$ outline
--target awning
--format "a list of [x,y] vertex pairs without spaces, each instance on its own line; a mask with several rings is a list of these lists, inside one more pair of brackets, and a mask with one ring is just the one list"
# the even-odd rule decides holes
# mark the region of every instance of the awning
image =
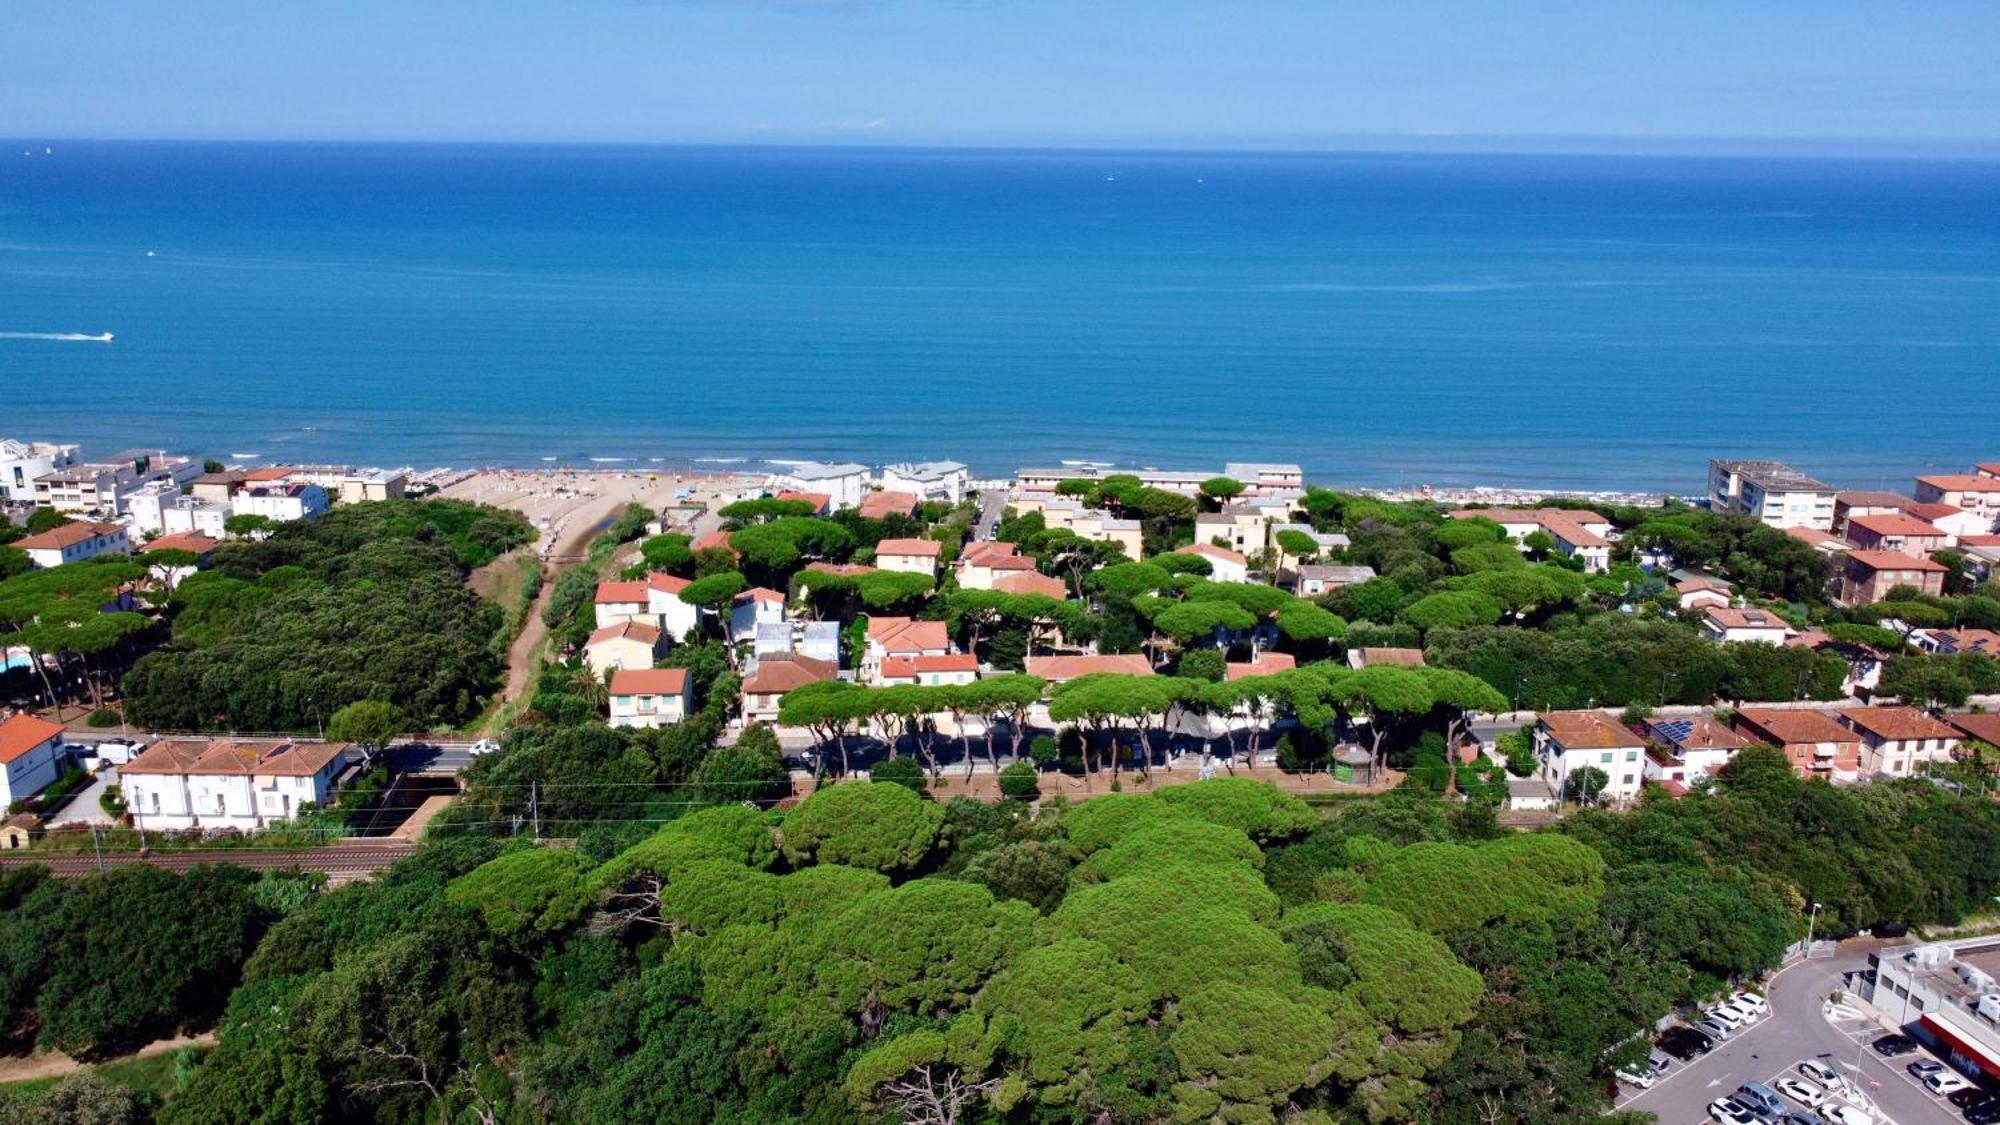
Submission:
[[1990,1078],[2000,1078],[2000,1032],[1982,1025],[1973,1017],[1948,1009],[1925,1013],[1919,1022],[1958,1053],[1974,1063]]

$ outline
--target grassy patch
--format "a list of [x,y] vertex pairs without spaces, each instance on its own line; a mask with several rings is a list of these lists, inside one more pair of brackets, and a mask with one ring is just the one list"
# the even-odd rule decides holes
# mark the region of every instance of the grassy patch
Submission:
[[[110,1082],[150,1094],[163,1101],[176,1090],[174,1077],[176,1056],[183,1050],[200,1053],[202,1048],[188,1047],[145,1056],[129,1057],[83,1068]],[[37,1098],[61,1081],[62,1075],[0,1084],[0,1107],[9,1102],[26,1102]]]

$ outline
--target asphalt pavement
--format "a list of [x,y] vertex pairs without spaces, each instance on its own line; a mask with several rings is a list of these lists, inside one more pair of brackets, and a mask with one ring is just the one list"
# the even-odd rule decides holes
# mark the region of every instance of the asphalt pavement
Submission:
[[1647,1090],[1628,1090],[1616,1108],[1654,1113],[1662,1125],[1690,1125],[1708,1120],[1707,1105],[1753,1079],[1771,1085],[1778,1076],[1796,1075],[1797,1062],[1816,1059],[1851,1081],[1872,1106],[1875,1119],[1893,1125],[1941,1125],[1962,1120],[1949,1104],[1931,1095],[1903,1068],[1926,1054],[1920,1053],[1884,1060],[1867,1045],[1889,1030],[1856,1009],[1836,1009],[1829,1019],[1829,998],[1844,987],[1845,974],[1867,969],[1867,954],[1884,943],[1865,941],[1845,943],[1832,959],[1796,962],[1775,974],[1764,989],[1772,1011],[1708,1053],[1684,1064],[1676,1059],[1668,1074]]

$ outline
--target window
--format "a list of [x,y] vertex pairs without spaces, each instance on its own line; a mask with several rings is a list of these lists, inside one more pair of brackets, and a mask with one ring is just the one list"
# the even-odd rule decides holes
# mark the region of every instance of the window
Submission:
[[1614,757],[1613,753],[1609,751],[1601,752],[1600,759],[1600,763],[1607,765],[1611,764]]
[[150,809],[152,813],[158,814],[161,808],[159,792],[154,792],[150,794]]
[[217,815],[226,815],[226,800],[224,794],[218,793],[215,797],[215,802],[216,806],[215,811]]
[[1627,752],[1626,760],[1629,763],[1638,761],[1638,750],[1631,750]]

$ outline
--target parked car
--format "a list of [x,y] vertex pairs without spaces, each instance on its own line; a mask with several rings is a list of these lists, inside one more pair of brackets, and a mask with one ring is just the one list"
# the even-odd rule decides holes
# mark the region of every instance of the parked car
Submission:
[[1946,1100],[1955,1107],[1962,1111],[1979,1102],[1987,1100],[1993,1096],[1978,1086],[1968,1086],[1967,1088],[1956,1091],[1946,1095]]
[[1721,1021],[1733,1030],[1746,1025],[1753,1020],[1751,1016],[1729,1006],[1719,1004],[1703,1011],[1704,1017]]
[[1838,1090],[1844,1088],[1846,1084],[1845,1079],[1828,1065],[1817,1060],[1810,1059],[1800,1061],[1794,1069],[1807,1078],[1830,1090]]
[[2000,1097],[1990,1097],[1964,1107],[1961,1112],[1970,1125],[1995,1125],[2000,1122]]
[[499,743],[492,739],[480,739],[472,744],[468,751],[469,756],[477,757],[496,752],[500,747]]
[[1774,1087],[1781,1094],[1809,1108],[1816,1108],[1826,1100],[1827,1092],[1823,1087],[1799,1078],[1786,1076],[1774,1080]]
[[1752,1109],[1761,1117],[1772,1117],[1785,1112],[1788,1107],[1775,1091],[1761,1082],[1752,1081],[1741,1084],[1731,1096],[1734,1100]]
[[1852,1106],[1829,1102],[1820,1111],[1830,1125],[1875,1125],[1874,1118],[1867,1112]]
[[1671,1068],[1672,1064],[1671,1058],[1660,1050],[1656,1048],[1649,1052],[1648,1063],[1649,1069],[1656,1078],[1665,1076]]
[[1765,997],[1757,993],[1748,991],[1737,991],[1730,996],[1728,1002],[1738,1008],[1748,1010],[1759,1016],[1767,1014],[1769,1010],[1769,1004]]
[[1695,1028],[1684,1026],[1675,1026],[1663,1033],[1656,1042],[1656,1046],[1664,1053],[1683,1062],[1688,1062],[1709,1052],[1715,1046],[1715,1038]]
[[1825,1119],[1810,1111],[1793,1109],[1774,1120],[1770,1125],[1826,1125]]
[[1711,1119],[1721,1125],[1762,1125],[1762,1118],[1748,1107],[1731,1098],[1712,1101],[1708,1107],[1708,1113]]
[[1628,1068],[1619,1069],[1614,1076],[1623,1084],[1641,1089],[1647,1089],[1651,1087],[1655,1080],[1649,1068]]
[[1976,1088],[1971,1082],[1959,1074],[1949,1071],[1940,1071],[1929,1075],[1923,1079],[1924,1086],[1933,1094],[1941,1097]]
[[1718,1040],[1727,1040],[1733,1036],[1735,1028],[1726,1021],[1712,1015],[1707,1015],[1695,1024],[1696,1028]]
[[1899,1057],[1916,1051],[1920,1045],[1912,1038],[1899,1034],[1892,1033],[1883,1035],[1872,1042],[1871,1046],[1876,1052],[1884,1057]]
[[1942,1063],[1932,1059],[1921,1059],[1906,1065],[1906,1071],[1914,1077],[1921,1080],[1946,1069]]

